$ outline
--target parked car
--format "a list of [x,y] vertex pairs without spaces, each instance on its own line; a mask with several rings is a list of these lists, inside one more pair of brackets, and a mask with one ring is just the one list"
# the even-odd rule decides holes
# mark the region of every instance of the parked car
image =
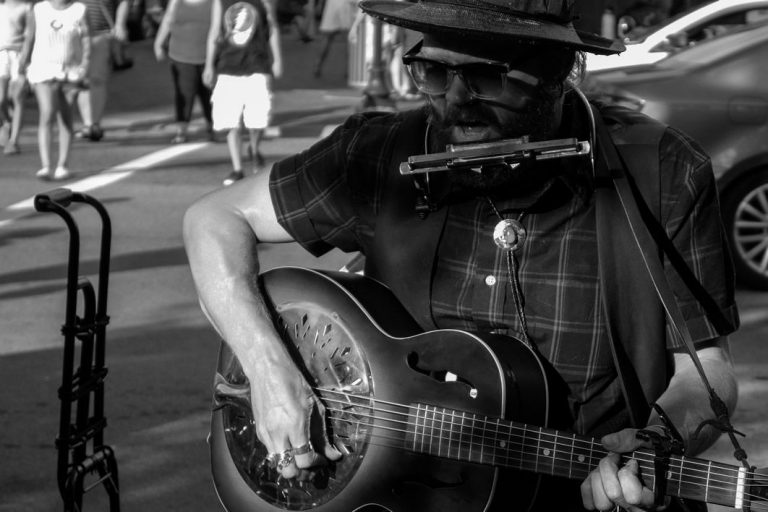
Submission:
[[680,130],[699,142],[710,155],[719,188],[724,222],[739,279],[747,286],[768,290],[768,24],[760,24],[715,38],[684,49],[655,64],[637,68],[591,73],[584,85],[585,92],[592,96],[630,106]]
[[662,24],[654,27],[639,27],[625,37],[626,51],[618,55],[587,55],[586,64],[587,71],[596,71],[652,64],[663,59],[677,46],[691,44],[716,35],[721,31],[759,22],[768,18],[768,0],[717,0],[696,7],[667,20]]

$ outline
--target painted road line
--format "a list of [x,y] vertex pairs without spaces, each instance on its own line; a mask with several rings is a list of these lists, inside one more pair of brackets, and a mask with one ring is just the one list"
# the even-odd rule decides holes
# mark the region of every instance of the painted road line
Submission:
[[[137,172],[146,170],[156,166],[161,163],[198,150],[212,144],[211,142],[202,142],[198,143],[190,143],[171,146],[113,167],[96,174],[71,183],[60,183],[59,186],[65,187],[77,192],[86,192],[109,185],[127,178]],[[12,213],[11,217],[0,221],[0,229],[11,224],[19,217],[34,211],[33,201],[35,197],[31,197],[8,206],[3,211]],[[54,181],[52,188],[57,187]]]

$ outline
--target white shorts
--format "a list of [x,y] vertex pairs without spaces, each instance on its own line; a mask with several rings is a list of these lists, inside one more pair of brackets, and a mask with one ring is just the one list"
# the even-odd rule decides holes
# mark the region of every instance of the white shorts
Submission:
[[272,96],[269,87],[269,75],[257,73],[249,76],[218,75],[211,97],[213,124],[214,130],[229,130],[240,126],[241,119],[246,129],[262,129],[267,128],[271,111]]
[[351,27],[354,21],[358,11],[357,0],[326,0],[319,27],[319,31],[323,33],[330,33],[338,31],[348,31]]
[[13,81],[17,81],[20,77],[19,73],[20,53],[19,51],[7,49],[0,50],[0,78],[8,78]]

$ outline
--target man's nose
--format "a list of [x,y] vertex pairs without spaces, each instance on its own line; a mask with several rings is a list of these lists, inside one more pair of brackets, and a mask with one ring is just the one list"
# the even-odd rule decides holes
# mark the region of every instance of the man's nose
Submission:
[[452,72],[449,76],[449,86],[445,94],[446,100],[447,102],[460,105],[468,102],[473,99],[473,95],[462,78],[458,73]]

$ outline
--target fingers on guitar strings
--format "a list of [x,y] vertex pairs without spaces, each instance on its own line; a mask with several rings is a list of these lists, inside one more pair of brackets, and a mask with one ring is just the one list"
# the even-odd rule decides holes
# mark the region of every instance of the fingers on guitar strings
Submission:
[[331,443],[328,436],[326,406],[315,396],[312,397],[313,402],[312,415],[309,422],[310,428],[310,435],[312,439],[319,440],[322,444],[319,455],[323,456],[327,459],[333,461],[339,460],[342,456],[342,452]]

